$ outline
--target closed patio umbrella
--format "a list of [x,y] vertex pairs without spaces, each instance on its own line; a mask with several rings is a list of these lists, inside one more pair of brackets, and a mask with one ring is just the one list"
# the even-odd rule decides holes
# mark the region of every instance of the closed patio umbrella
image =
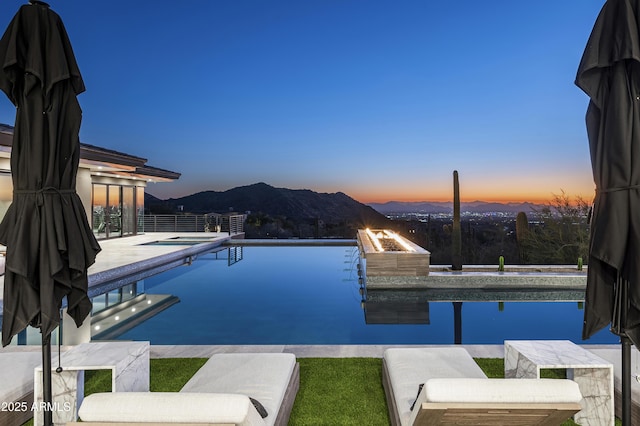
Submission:
[[[46,3],[33,1],[20,8],[0,40],[0,88],[17,108],[10,163],[13,183],[13,201],[0,225],[0,242],[7,247],[5,268],[2,333],[2,346],[8,345],[13,336],[29,325],[39,328],[42,334],[45,402],[50,402],[50,334],[60,324],[60,309],[66,296],[68,313],[79,327],[90,312],[92,306],[87,294],[87,268],[93,263],[100,248],[89,226],[84,208],[76,190],[76,178],[79,161],[79,132],[82,111],[75,96],[85,89],[66,31],[60,18]],[[45,412],[45,423],[50,423],[50,413]]]
[[583,339],[587,339],[600,329],[611,323],[611,331],[621,337],[623,390],[622,419],[624,425],[630,425],[630,342],[640,348],[640,21],[640,0],[607,0],[596,21],[579,66],[576,83],[590,98],[586,118],[586,122],[596,193],[591,224],[590,248],[583,332]]

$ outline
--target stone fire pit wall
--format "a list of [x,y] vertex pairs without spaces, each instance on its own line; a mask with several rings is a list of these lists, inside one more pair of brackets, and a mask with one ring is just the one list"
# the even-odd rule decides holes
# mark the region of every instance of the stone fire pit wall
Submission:
[[[371,240],[366,230],[358,230],[357,239],[361,262],[364,268],[367,287],[374,287],[381,288],[390,287],[394,288],[403,287],[425,286],[430,264],[430,252],[408,240],[400,237],[412,250],[390,251],[378,251]],[[371,230],[375,234],[385,231],[377,230]]]

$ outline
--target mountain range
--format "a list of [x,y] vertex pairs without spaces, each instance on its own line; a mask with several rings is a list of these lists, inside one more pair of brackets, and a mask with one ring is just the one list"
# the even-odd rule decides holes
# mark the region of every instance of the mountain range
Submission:
[[[368,205],[383,214],[421,213],[426,214],[449,214],[453,212],[453,202],[406,202],[390,201],[385,203],[369,203]],[[501,203],[477,201],[471,202],[461,202],[461,212],[480,213],[500,212],[505,213],[517,213],[522,211],[528,213],[541,209],[544,205],[535,204],[526,202],[520,203]]]
[[[352,223],[383,224],[387,220],[385,215],[414,213],[433,214],[449,214],[453,211],[452,202],[404,202],[392,201],[384,203],[375,203],[363,204],[341,192],[333,193],[320,193],[304,189],[276,188],[263,182],[222,191],[205,191],[179,198],[163,200],[145,192],[145,207],[153,213],[173,213],[181,211],[195,214],[235,212],[251,212],[284,217],[295,221],[320,220],[329,223]],[[528,213],[539,209],[544,206],[530,203],[496,203],[480,201],[461,203],[461,212],[482,213],[499,212],[516,214],[521,211]]]
[[240,212],[264,213],[273,216],[282,216],[295,221],[317,219],[330,223],[338,223],[342,222],[355,223],[381,224],[387,221],[386,217],[369,206],[361,203],[341,192],[333,193],[320,193],[305,189],[295,190],[284,188],[276,188],[263,182],[250,185],[238,187],[224,191],[205,191],[179,198],[173,198],[166,200],[161,200],[149,194],[145,194],[145,208],[157,212],[170,212],[181,211],[197,214],[211,213]]

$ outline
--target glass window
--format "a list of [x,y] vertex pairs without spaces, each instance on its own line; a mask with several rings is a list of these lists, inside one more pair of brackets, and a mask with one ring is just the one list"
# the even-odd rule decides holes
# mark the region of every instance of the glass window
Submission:
[[118,185],[108,185],[108,198],[107,202],[108,206],[107,234],[107,238],[114,237],[122,235],[122,210],[121,197],[122,187]]
[[107,219],[106,215],[107,207],[107,186],[100,184],[93,184],[92,205],[92,229],[97,238],[107,238]]
[[11,175],[7,173],[0,173],[0,221],[4,216],[12,201],[13,188]]
[[122,235],[131,235],[135,233],[135,210],[134,187],[128,187],[126,186],[122,188]]
[[107,294],[103,294],[95,297],[92,299],[93,307],[92,314],[95,314],[103,310],[107,307]]
[[119,288],[108,293],[108,297],[107,304],[108,306],[112,306],[117,304],[121,302],[122,298],[121,292]]
[[136,198],[136,202],[137,224],[138,222],[137,231],[139,233],[143,233],[145,229],[144,228],[144,187],[135,187]]
[[134,298],[137,296],[136,289],[136,283],[132,283],[121,288],[122,293],[121,297],[123,302]]
[[118,237],[125,235],[133,235],[144,231],[143,221],[144,217],[144,187],[127,186],[93,183],[92,206],[92,225],[94,233],[100,239]]

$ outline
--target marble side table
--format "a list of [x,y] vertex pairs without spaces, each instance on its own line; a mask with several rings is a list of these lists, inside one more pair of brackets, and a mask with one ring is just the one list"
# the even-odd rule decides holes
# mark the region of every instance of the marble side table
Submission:
[[[53,421],[55,425],[77,420],[77,413],[84,396],[84,370],[111,370],[112,384],[112,392],[145,392],[149,391],[150,366],[149,349],[149,342],[93,342],[77,345],[61,355],[61,364],[63,370],[60,374],[55,371],[58,365],[57,356],[52,360]],[[43,370],[41,365],[34,370],[34,402],[37,408],[43,400],[42,391],[42,378]],[[41,426],[43,422],[43,411],[36,409],[34,413],[34,426]]]
[[612,364],[568,340],[526,341],[512,341],[508,340],[504,342],[505,356],[505,378],[540,378],[540,369],[567,369],[567,377],[577,383],[583,396],[581,404],[583,409],[574,415],[574,421],[583,426],[589,425],[593,426],[614,425],[614,377]]

